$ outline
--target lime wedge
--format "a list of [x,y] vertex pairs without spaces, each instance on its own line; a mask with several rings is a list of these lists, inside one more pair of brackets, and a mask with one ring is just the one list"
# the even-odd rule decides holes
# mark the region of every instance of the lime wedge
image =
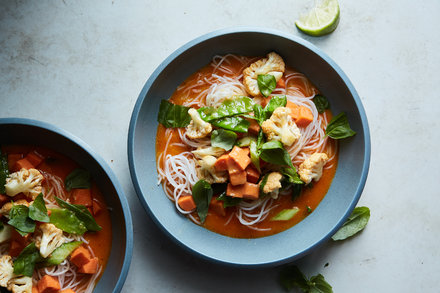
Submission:
[[317,5],[307,14],[300,17],[295,23],[298,29],[307,34],[313,36],[322,36],[330,33],[334,31],[338,25],[339,21],[340,12],[338,2],[337,0],[324,0]]

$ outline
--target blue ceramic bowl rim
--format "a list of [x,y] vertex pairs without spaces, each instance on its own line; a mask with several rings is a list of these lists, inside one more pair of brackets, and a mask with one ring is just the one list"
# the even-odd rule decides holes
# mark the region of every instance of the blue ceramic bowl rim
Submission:
[[[133,110],[129,126],[128,139],[128,148],[127,148],[129,164],[129,169],[136,193],[144,208],[153,220],[173,241],[186,250],[196,254],[203,258],[217,263],[243,267],[261,267],[272,266],[284,263],[291,259],[297,259],[307,254],[312,250],[327,241],[343,224],[349,216],[359,200],[366,182],[370,165],[371,149],[370,133],[366,114],[360,99],[353,85],[347,76],[339,66],[326,54],[313,44],[301,38],[278,30],[261,27],[251,26],[238,26],[218,30],[205,34],[188,42],[176,50],[163,61],[149,77],[139,95]],[[362,124],[364,135],[364,161],[358,187],[352,201],[341,220],[321,240],[292,256],[288,259],[250,265],[237,262],[226,262],[222,260],[209,257],[209,256],[202,254],[181,242],[157,220],[150,209],[142,192],[136,173],[134,163],[134,132],[141,107],[151,86],[162,71],[179,56],[186,51],[199,44],[210,39],[224,35],[247,32],[269,34],[282,37],[288,39],[305,47],[316,54],[326,62],[334,69],[344,82],[353,98],[359,113]]]
[[130,267],[133,250],[133,228],[131,214],[128,202],[120,185],[114,173],[105,161],[96,153],[91,148],[91,147],[79,138],[68,132],[60,128],[48,123],[36,120],[24,118],[0,118],[0,125],[9,124],[13,124],[35,126],[53,132],[66,138],[76,144],[89,154],[104,170],[112,183],[115,189],[122,207],[125,222],[126,232],[126,248],[123,265],[117,283],[113,290],[114,293],[121,291],[126,279]]

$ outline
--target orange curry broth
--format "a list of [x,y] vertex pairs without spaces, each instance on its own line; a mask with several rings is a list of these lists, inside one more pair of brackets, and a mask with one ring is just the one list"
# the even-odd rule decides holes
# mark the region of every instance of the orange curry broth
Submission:
[[[236,211],[236,207],[230,207],[226,208],[226,216],[222,216],[210,210],[203,226],[212,231],[226,236],[238,238],[257,238],[272,235],[283,231],[293,226],[301,221],[310,214],[307,207],[313,212],[326,194],[336,172],[338,156],[338,151],[336,151],[332,168],[324,169],[322,176],[318,182],[311,182],[312,187],[304,187],[300,196],[292,201],[291,195],[279,196],[276,201],[277,207],[271,210],[265,220],[252,226],[259,228],[271,228],[267,231],[259,231],[251,229],[240,223],[237,217],[233,216],[231,221],[226,225],[232,213]],[[176,104],[183,104],[185,97],[183,93],[186,87],[194,85],[199,75],[209,76],[213,71],[213,67],[208,65],[193,74],[186,80],[182,84],[180,88],[175,91],[169,100]],[[185,151],[191,151],[192,147],[182,147],[171,144],[175,142],[182,142],[176,129],[170,129],[172,137],[169,144],[167,154],[176,155]],[[156,162],[158,162],[158,158],[165,148],[168,139],[165,135],[166,129],[163,125],[159,124],[157,131],[156,142]],[[299,208],[299,212],[291,219],[287,221],[271,221],[269,220],[284,209],[290,209],[294,207]],[[243,66],[233,58],[228,66],[233,70],[238,70]],[[306,92],[305,85],[300,81],[293,85],[297,87],[303,92]],[[196,89],[203,90],[209,88],[209,84],[200,84]],[[330,110],[328,110],[323,114],[327,116],[327,120],[330,121],[332,117]],[[286,71],[294,71],[286,67]],[[332,139],[328,143],[335,144]],[[286,87],[292,84],[291,80]],[[192,213],[197,217],[197,212]],[[161,167],[164,167],[161,161]]]
[[[94,217],[96,221],[102,228],[99,232],[85,232],[84,237],[88,242],[103,268],[106,266],[110,253],[112,236],[110,215],[103,196],[94,182],[92,185],[91,192],[93,199],[99,203],[102,208],[100,212]],[[64,181],[67,175],[71,173],[74,169],[79,167],[77,163],[65,156],[49,149],[40,147],[16,145],[2,146],[2,154],[22,154],[25,156],[29,152],[34,150],[45,158],[45,160],[35,168],[59,177]],[[9,166],[10,170],[13,166]],[[101,273],[104,271],[104,268]]]

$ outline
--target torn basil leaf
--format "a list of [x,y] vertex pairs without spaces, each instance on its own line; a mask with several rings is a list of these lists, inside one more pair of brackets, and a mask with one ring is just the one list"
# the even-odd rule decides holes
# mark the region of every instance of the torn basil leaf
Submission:
[[34,220],[36,221],[43,222],[49,222],[49,217],[47,213],[47,209],[43,198],[43,194],[41,192],[35,199],[33,203],[29,206],[29,217]]
[[196,205],[197,212],[199,216],[201,223],[205,223],[204,222],[208,213],[209,206],[213,193],[213,191],[210,184],[204,180],[202,179],[201,179],[193,186],[192,193],[193,198]]
[[294,265],[290,265],[283,268],[280,273],[280,282],[283,287],[288,291],[294,288],[301,288],[302,292],[311,293],[333,293],[332,287],[329,285],[321,274],[316,275],[311,277],[310,280]]
[[188,113],[189,107],[174,104],[166,100],[162,100],[160,106],[159,112],[158,114],[157,121],[167,128],[171,128],[186,127],[191,121],[191,117]]
[[327,136],[328,136],[334,139],[341,139],[353,136],[357,133],[351,129],[347,118],[345,113],[343,112],[332,118],[330,122],[327,126],[325,131]]
[[96,221],[87,208],[86,206],[80,205],[71,204],[57,197],[55,197],[56,200],[59,206],[65,208],[70,211],[74,213],[74,214],[83,224],[87,229],[89,231],[99,231],[103,228],[99,225],[98,225]]
[[19,275],[24,275],[30,277],[33,275],[34,269],[36,263],[42,260],[42,258],[34,242],[33,242],[26,246],[23,250],[13,263],[14,270],[14,274]]
[[287,168],[281,168],[280,172],[284,175],[288,182],[294,184],[304,184],[304,183],[300,178],[299,174],[297,172],[295,167],[291,167]]
[[1,150],[0,149],[0,194],[5,194],[5,190],[6,178],[8,177],[9,173],[9,168],[8,163],[7,156],[2,154]]
[[66,178],[64,183],[65,185],[66,190],[69,191],[72,189],[76,188],[81,189],[86,189],[90,188],[91,184],[91,176],[90,172],[84,169],[76,168],[78,169],[73,170]]
[[356,207],[348,218],[344,224],[332,237],[333,241],[343,240],[352,236],[363,230],[366,226],[369,220],[370,216],[370,211],[368,207]]
[[244,133],[248,132],[248,129],[250,125],[250,122],[243,118],[241,117],[235,116],[233,117],[227,117],[211,121],[210,123],[214,126],[237,132]]
[[269,163],[284,166],[290,166],[288,167],[294,168],[289,154],[284,148],[280,141],[273,140],[263,144],[261,147],[260,154],[260,158],[265,161]]
[[59,265],[62,262],[77,248],[83,243],[80,241],[75,241],[73,242],[65,243],[60,246],[54,250],[44,263],[47,266]]
[[212,131],[211,138],[211,145],[214,147],[218,147],[222,148],[226,151],[228,151],[232,149],[237,139],[237,134],[232,131],[222,129],[219,129]]
[[34,221],[30,218],[29,217],[29,209],[27,206],[23,205],[15,205],[13,204],[9,213],[9,219],[8,224],[14,227],[18,233],[23,236],[27,234],[27,233],[31,233],[35,231],[35,227],[36,225]]
[[260,92],[264,97],[268,97],[273,91],[276,87],[276,80],[274,76],[270,74],[266,74],[262,75],[258,75],[257,78],[257,82]]
[[231,197],[232,196],[227,196],[225,192],[223,192],[220,196],[216,198],[216,200],[223,201],[223,207],[225,208],[235,206],[239,204],[242,200],[241,198]]
[[265,105],[264,112],[265,120],[270,118],[275,109],[279,107],[285,107],[287,103],[287,99],[285,95],[283,96],[276,96],[272,97],[266,106]]
[[300,208],[294,207],[296,208],[289,209],[285,209],[279,212],[278,214],[271,218],[271,221],[287,221],[291,219],[298,213],[299,209]]
[[54,224],[58,228],[68,233],[80,235],[84,234],[87,230],[87,229],[83,222],[78,219],[72,211],[65,209],[51,209],[50,219],[50,223]]
[[329,109],[330,107],[330,106],[329,102],[325,96],[317,94],[317,95],[314,96],[313,101],[319,113],[324,113],[326,109]]

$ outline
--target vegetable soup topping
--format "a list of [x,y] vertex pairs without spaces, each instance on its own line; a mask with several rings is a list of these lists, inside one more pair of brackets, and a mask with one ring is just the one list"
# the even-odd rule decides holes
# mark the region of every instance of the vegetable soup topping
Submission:
[[16,293],[49,292],[92,292],[97,281],[101,275],[106,264],[110,251],[111,236],[110,217],[103,198],[99,191],[93,183],[90,173],[86,170],[78,168],[73,161],[55,152],[44,148],[25,146],[11,146],[0,147],[0,288]]
[[176,209],[197,224],[215,232],[232,237],[247,238],[261,237],[277,233],[291,227],[313,212],[327,192],[336,171],[338,155],[337,139],[353,136],[356,132],[351,129],[345,113],[333,117],[328,99],[302,74],[286,66],[283,59],[275,51],[262,58],[253,58],[231,54],[214,57],[211,63],[195,73],[179,86],[169,100],[162,100],[158,114],[159,125],[156,140],[156,147],[158,178],[170,200],[174,201]]

